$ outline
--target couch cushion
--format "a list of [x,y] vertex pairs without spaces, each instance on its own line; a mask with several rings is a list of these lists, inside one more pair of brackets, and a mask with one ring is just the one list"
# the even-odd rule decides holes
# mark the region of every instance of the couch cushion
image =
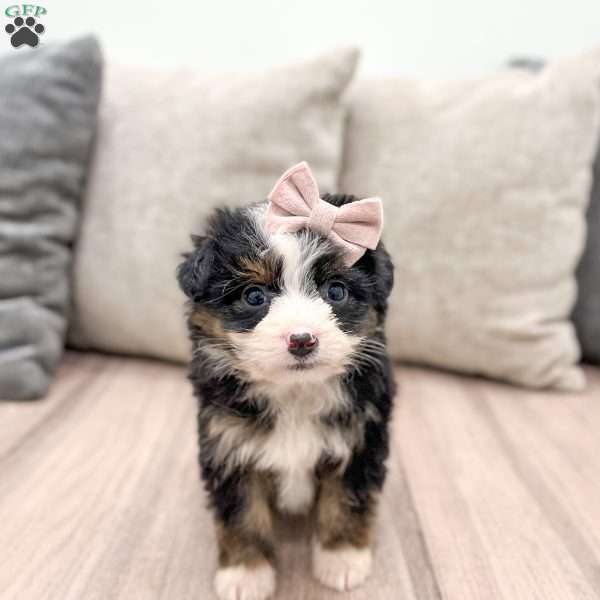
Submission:
[[539,74],[514,69],[468,81],[434,83],[395,77],[359,82],[353,92],[341,191],[363,195],[384,196],[387,227],[385,238],[396,264],[396,283],[391,302],[389,329],[390,347],[397,358],[505,379],[533,387],[580,389],[585,381],[577,365],[579,349],[569,317],[575,298],[574,270],[584,242],[585,226],[584,213],[591,183],[591,165],[598,137],[598,74],[600,51],[552,64]]
[[11,52],[0,61],[0,399],[29,399],[42,395],[47,389],[51,375],[62,353],[69,293],[69,273],[71,261],[71,244],[74,237],[90,146],[95,125],[100,79],[101,56],[97,42],[92,38],[85,38],[63,45],[48,46],[40,50]]
[[86,201],[81,234],[77,248],[75,296],[75,325],[70,338],[74,345],[185,361],[189,353],[183,318],[183,297],[174,280],[181,253],[189,248],[189,233],[200,230],[206,216],[217,206],[247,204],[264,199],[283,170],[302,159],[310,162],[325,190],[335,189],[341,152],[344,109],[340,98],[354,71],[358,53],[351,49],[337,51],[309,62],[275,69],[261,74],[209,76],[189,71],[148,71],[107,64],[97,148]]

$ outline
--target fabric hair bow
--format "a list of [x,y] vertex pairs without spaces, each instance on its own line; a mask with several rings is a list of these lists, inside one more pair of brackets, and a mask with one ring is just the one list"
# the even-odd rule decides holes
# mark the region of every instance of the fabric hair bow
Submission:
[[369,198],[356,201],[337,207],[321,199],[316,181],[307,162],[301,162],[285,172],[275,185],[268,197],[269,201],[266,216],[266,228],[269,233],[291,233],[307,228],[314,231],[327,238],[343,250],[345,264],[350,267],[363,256],[367,249],[375,249],[380,239],[383,227],[383,212],[381,198]]

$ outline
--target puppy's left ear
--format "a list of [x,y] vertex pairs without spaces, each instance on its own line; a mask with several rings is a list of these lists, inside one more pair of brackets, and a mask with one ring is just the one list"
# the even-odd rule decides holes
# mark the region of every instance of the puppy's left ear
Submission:
[[374,283],[373,287],[374,305],[377,311],[381,313],[385,313],[387,306],[387,300],[393,287],[394,279],[394,268],[389,254],[381,241],[374,251],[367,251],[356,265],[373,278]]
[[387,300],[392,290],[394,282],[394,267],[390,255],[381,241],[374,252],[375,273],[376,281],[375,290],[376,288],[376,299],[379,306],[384,310],[387,308]]
[[200,302],[204,296],[209,274],[212,266],[214,254],[213,249],[213,241],[206,237],[196,236],[192,236],[192,240],[196,248],[190,253],[183,254],[185,259],[179,266],[177,270],[177,277],[179,285],[183,292],[191,299],[196,302]]

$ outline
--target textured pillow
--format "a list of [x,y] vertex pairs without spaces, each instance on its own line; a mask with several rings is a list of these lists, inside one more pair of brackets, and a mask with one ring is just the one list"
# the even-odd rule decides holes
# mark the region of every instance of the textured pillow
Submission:
[[252,75],[207,76],[188,71],[158,72],[107,65],[101,104],[97,147],[89,184],[75,266],[75,317],[71,339],[74,345],[181,360],[189,353],[182,312],[182,298],[173,278],[181,253],[189,248],[189,232],[200,230],[205,216],[217,206],[250,203],[264,199],[275,181],[288,166],[302,160],[309,161],[324,189],[334,190],[339,167],[345,111],[340,98],[353,74],[358,54],[355,49],[337,51],[306,63]]
[[[574,322],[581,347],[582,358],[587,361],[600,364],[600,152],[597,152],[593,169],[593,182],[587,214],[587,238],[584,251],[576,273],[577,277],[578,295],[572,317]],[[546,62],[541,59],[524,57],[510,61],[510,66],[529,69],[533,71],[540,71]]]
[[481,79],[450,83],[425,83],[397,77],[360,82],[353,91],[345,161],[341,185],[343,192],[384,197],[386,214],[386,242],[396,264],[396,284],[390,303],[389,334],[391,348],[396,358],[500,378],[529,386],[579,390],[585,381],[577,365],[579,350],[573,328],[568,319],[575,299],[574,271],[584,242],[585,228],[584,214],[591,182],[591,166],[598,136],[600,51],[585,56],[551,64],[538,75],[517,68]]
[[51,375],[62,354],[69,294],[70,245],[74,237],[89,151],[95,125],[100,80],[101,56],[97,42],[90,37],[64,45],[48,46],[40,50],[12,53],[0,60],[0,399],[30,399],[43,395],[49,384]]

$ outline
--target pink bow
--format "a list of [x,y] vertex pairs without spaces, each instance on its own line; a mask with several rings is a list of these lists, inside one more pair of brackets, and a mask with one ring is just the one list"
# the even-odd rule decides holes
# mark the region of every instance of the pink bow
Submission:
[[375,249],[380,239],[383,226],[383,214],[382,203],[379,198],[369,198],[352,202],[338,208],[320,198],[318,186],[307,162],[301,162],[285,172],[275,185],[268,197],[270,201],[266,212],[266,228],[269,233],[291,233],[308,228],[328,238],[335,244],[344,250],[344,262],[348,267],[360,259],[367,249]]

